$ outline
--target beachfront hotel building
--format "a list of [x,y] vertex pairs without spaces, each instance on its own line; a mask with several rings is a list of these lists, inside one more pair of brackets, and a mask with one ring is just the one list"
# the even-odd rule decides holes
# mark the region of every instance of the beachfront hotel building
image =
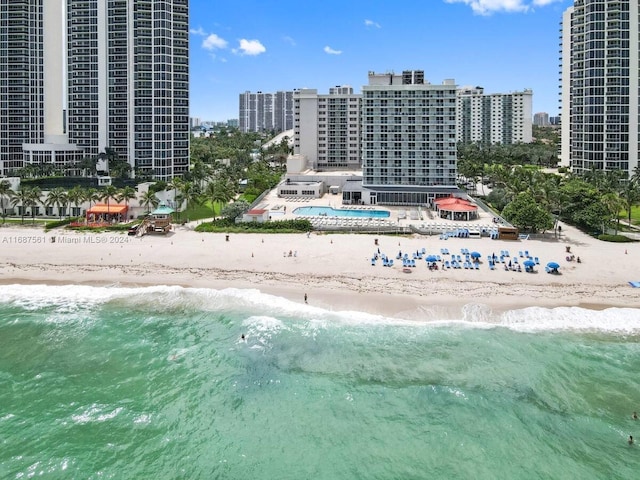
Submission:
[[252,92],[247,91],[239,95],[239,128],[242,133],[255,132],[280,132],[293,129],[294,118],[293,109],[293,91],[278,91],[274,93]]
[[430,204],[439,196],[447,195],[456,190],[456,155],[457,131],[456,86],[454,80],[446,80],[441,84],[431,84],[424,77],[424,71],[412,70],[401,74],[368,72],[368,85],[362,86],[361,125],[362,192],[351,191],[351,200],[371,204],[392,204],[405,205]]
[[0,3],[0,117],[0,171],[5,174],[28,163],[49,162],[62,165],[87,157],[95,157],[109,147],[132,166],[132,171],[159,179],[170,179],[189,170],[189,137],[188,0],[98,0],[90,1],[68,0],[13,0]]
[[318,93],[316,89],[299,89],[294,91],[294,155],[299,155],[306,159],[307,164],[317,171],[336,170],[359,170],[361,166],[360,151],[360,94],[354,94],[352,86],[338,86],[331,88],[328,95]]
[[462,142],[474,142],[486,144],[503,144],[530,143],[532,139],[532,90],[526,88],[522,91],[503,94],[499,93],[485,94],[483,87],[465,87],[457,89],[457,97],[458,119],[457,130],[458,140]]
[[561,33],[561,165],[570,166],[575,174],[595,169],[607,171],[620,170],[632,175],[637,166],[640,147],[639,128],[639,116],[640,82],[638,73],[640,68],[639,39],[640,14],[638,0],[576,0],[573,6],[565,11],[562,18]]

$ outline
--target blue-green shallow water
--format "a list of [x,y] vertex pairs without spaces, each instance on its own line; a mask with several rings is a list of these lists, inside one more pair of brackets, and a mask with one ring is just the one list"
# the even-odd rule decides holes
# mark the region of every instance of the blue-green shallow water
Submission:
[[636,310],[527,309],[494,316],[482,308],[461,307],[459,318],[436,321],[438,312],[424,310],[425,320],[400,321],[354,312],[331,312],[246,290],[219,291],[161,287],[140,289],[36,286],[0,286],[0,478],[263,479],[494,479],[575,478],[586,479],[639,478],[640,445],[628,446],[628,434],[640,436],[640,421],[631,420],[632,410],[640,410],[640,312]]

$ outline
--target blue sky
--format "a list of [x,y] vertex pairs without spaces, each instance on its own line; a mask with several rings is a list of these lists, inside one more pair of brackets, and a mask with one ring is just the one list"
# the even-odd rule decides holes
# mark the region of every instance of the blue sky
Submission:
[[239,2],[212,0],[190,0],[190,41],[191,115],[206,120],[222,121],[238,117],[238,94],[247,91],[273,92],[298,88],[316,88],[322,95],[335,85],[352,85],[357,93],[367,82],[367,72],[399,72],[409,69],[424,70],[426,79],[435,84],[452,77],[459,86],[483,86],[486,93],[504,93],[533,88],[533,111],[558,115],[559,27],[563,11],[574,3],[570,0],[420,0],[416,2],[381,0],[329,0],[319,1],[297,0],[246,0]]

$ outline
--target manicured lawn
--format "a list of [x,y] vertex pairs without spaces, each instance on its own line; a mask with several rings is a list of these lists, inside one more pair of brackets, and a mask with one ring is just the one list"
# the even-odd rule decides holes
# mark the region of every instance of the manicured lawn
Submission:
[[[213,217],[213,214],[211,206],[211,201],[207,201],[200,205],[198,204],[190,205],[188,209],[184,211],[174,214],[175,220],[186,220],[191,221],[204,219]],[[216,210],[216,216],[220,216],[220,212],[224,205],[216,202],[215,212]]]
[[[33,225],[34,223],[31,218],[31,216],[25,216],[23,222],[20,217],[17,218],[13,217],[9,218],[9,217],[6,218],[4,223],[12,226],[24,224],[27,225]],[[47,223],[47,220],[43,220],[36,217],[35,222],[36,225],[43,225]],[[2,224],[2,220],[0,218],[0,224]]]
[[[640,206],[634,206],[631,210],[631,223],[635,225],[640,225]],[[626,221],[628,218],[628,213],[626,210],[622,210],[619,215],[619,219]]]

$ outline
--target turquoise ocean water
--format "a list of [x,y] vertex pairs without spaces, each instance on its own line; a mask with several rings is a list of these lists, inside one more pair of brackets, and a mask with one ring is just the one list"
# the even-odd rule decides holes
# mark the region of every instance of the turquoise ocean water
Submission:
[[332,312],[247,290],[215,290],[156,287],[136,289],[77,286],[0,286],[0,479],[34,478],[123,479],[533,479],[537,478],[624,479],[639,478],[640,445],[628,446],[628,435],[640,436],[640,422],[631,419],[631,412],[640,409],[640,311],[631,309],[588,310],[531,308],[494,315],[482,308],[461,305],[459,318],[438,318],[438,312],[424,310],[424,320],[402,321],[356,312]]

